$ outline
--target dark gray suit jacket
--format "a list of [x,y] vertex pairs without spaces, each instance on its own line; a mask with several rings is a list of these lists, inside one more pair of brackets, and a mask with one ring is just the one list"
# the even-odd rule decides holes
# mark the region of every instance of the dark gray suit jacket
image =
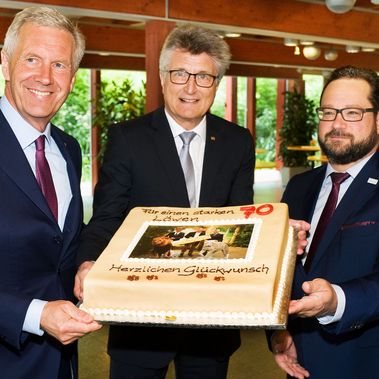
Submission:
[[[109,129],[109,141],[94,198],[94,214],[83,234],[79,255],[80,261],[95,260],[106,246],[130,210],[137,206],[157,206],[190,207],[183,173],[174,140],[163,107],[138,119],[119,124]],[[248,130],[207,113],[206,143],[199,206],[215,207],[253,203],[253,178],[255,157],[253,142]],[[160,354],[150,354],[148,360],[150,365],[163,366],[171,359],[175,351],[185,348],[190,352],[202,352],[209,355],[230,355],[239,345],[239,335],[237,331],[178,329],[172,328],[112,327],[110,333],[110,348],[112,356],[119,355],[121,359],[129,359],[134,362],[145,363],[146,357],[139,354],[142,349]],[[123,353],[126,349],[129,353],[126,358]]]

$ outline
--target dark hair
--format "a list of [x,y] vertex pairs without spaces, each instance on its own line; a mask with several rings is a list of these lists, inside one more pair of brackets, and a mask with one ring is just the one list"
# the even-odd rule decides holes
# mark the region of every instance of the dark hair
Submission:
[[360,79],[366,81],[370,86],[371,90],[368,98],[372,105],[375,109],[379,110],[379,77],[376,72],[370,69],[362,68],[351,66],[346,66],[335,69],[328,78],[321,93],[320,100],[322,99],[325,90],[330,83],[336,80],[345,78],[350,79]]

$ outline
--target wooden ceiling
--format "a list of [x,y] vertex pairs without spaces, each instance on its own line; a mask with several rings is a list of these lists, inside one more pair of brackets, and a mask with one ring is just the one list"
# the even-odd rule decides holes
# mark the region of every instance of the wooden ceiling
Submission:
[[[379,5],[374,5],[368,0],[357,0],[354,9],[344,14],[335,14],[328,10],[324,1],[310,0],[215,0],[202,1],[174,0],[48,0],[4,1],[0,0],[0,44],[14,14],[25,7],[33,5],[47,5],[56,7],[68,15],[76,19],[87,40],[87,49],[81,67],[145,70],[145,27],[147,22],[164,21],[179,23],[190,22],[205,25],[222,33],[237,32],[242,35],[237,38],[224,37],[231,47],[232,55],[232,66],[227,74],[252,76],[286,78],[297,78],[303,73],[320,73],[347,64],[359,65],[379,71]],[[317,60],[308,60],[302,55],[294,55],[294,47],[284,46],[284,38],[294,38],[300,41],[313,41],[323,52]],[[376,48],[375,52],[361,52],[351,55],[345,51],[345,45]],[[334,61],[325,61],[324,52],[332,48],[338,52],[338,58]]]

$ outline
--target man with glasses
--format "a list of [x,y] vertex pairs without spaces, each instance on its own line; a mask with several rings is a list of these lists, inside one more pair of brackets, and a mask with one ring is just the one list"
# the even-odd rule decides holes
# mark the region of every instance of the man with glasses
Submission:
[[326,83],[321,96],[321,104],[317,111],[319,122],[318,139],[321,148],[328,158],[328,164],[293,178],[289,183],[283,196],[283,201],[289,205],[290,216],[311,222],[307,251],[297,260],[292,297],[289,308],[291,316],[287,331],[275,332],[271,337],[271,347],[278,365],[295,378],[338,379],[378,378],[379,366],[379,158],[377,151],[379,124],[379,76],[370,70],[348,66],[334,70]]
[[[229,47],[215,32],[195,26],[187,25],[174,29],[165,41],[160,58],[160,76],[165,103],[163,107],[136,120],[132,120],[110,128],[108,144],[94,198],[94,214],[83,234],[79,255],[82,263],[77,276],[76,294],[81,297],[81,283],[86,273],[106,246],[130,210],[135,206],[218,207],[253,203],[254,148],[252,138],[247,130],[208,113],[213,103],[218,85],[230,62]],[[112,379],[129,378],[164,378],[170,361],[174,360],[177,378],[190,379],[219,379],[226,378],[229,356],[240,346],[239,332],[234,330],[110,326],[109,351],[111,358],[110,375]]]

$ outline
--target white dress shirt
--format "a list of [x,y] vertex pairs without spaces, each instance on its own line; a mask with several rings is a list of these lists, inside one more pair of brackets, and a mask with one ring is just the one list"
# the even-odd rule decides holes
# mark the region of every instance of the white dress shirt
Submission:
[[[206,116],[204,116],[200,123],[193,129],[189,130],[196,133],[196,135],[193,139],[190,144],[190,154],[194,167],[195,180],[196,190],[196,207],[198,207],[199,203],[201,184],[203,165],[205,147],[206,137]],[[168,120],[171,131],[173,135],[177,150],[179,155],[181,149],[183,145],[183,142],[179,136],[182,132],[189,131],[180,126],[170,115],[165,109],[165,113]]]
[[[58,202],[58,225],[62,231],[70,202],[72,198],[72,193],[67,170],[67,164],[54,140],[51,136],[51,127],[50,122],[43,133],[41,133],[22,118],[22,116],[14,109],[5,96],[0,98],[0,109],[4,115],[23,150],[33,172],[36,176],[35,168],[36,164],[35,154],[36,150],[34,141],[42,134],[46,136],[45,155],[50,167]],[[42,335],[43,331],[40,328],[40,320],[43,308],[47,302],[35,298],[30,304],[23,325],[23,331],[29,332],[35,334]]]
[[[311,226],[308,241],[308,247],[311,245],[312,239],[318,223],[332,188],[332,181],[330,175],[331,173],[336,172],[329,163],[328,163],[325,175],[317,201],[311,222]],[[325,316],[318,318],[319,322],[325,325],[340,320],[345,310],[346,300],[345,294],[340,286],[332,284],[333,287],[336,293],[338,302],[336,311],[333,316]],[[341,183],[336,208],[353,181],[367,162],[372,157],[373,153],[346,170],[346,171],[351,176]],[[303,264],[306,262],[307,252],[303,260]]]

